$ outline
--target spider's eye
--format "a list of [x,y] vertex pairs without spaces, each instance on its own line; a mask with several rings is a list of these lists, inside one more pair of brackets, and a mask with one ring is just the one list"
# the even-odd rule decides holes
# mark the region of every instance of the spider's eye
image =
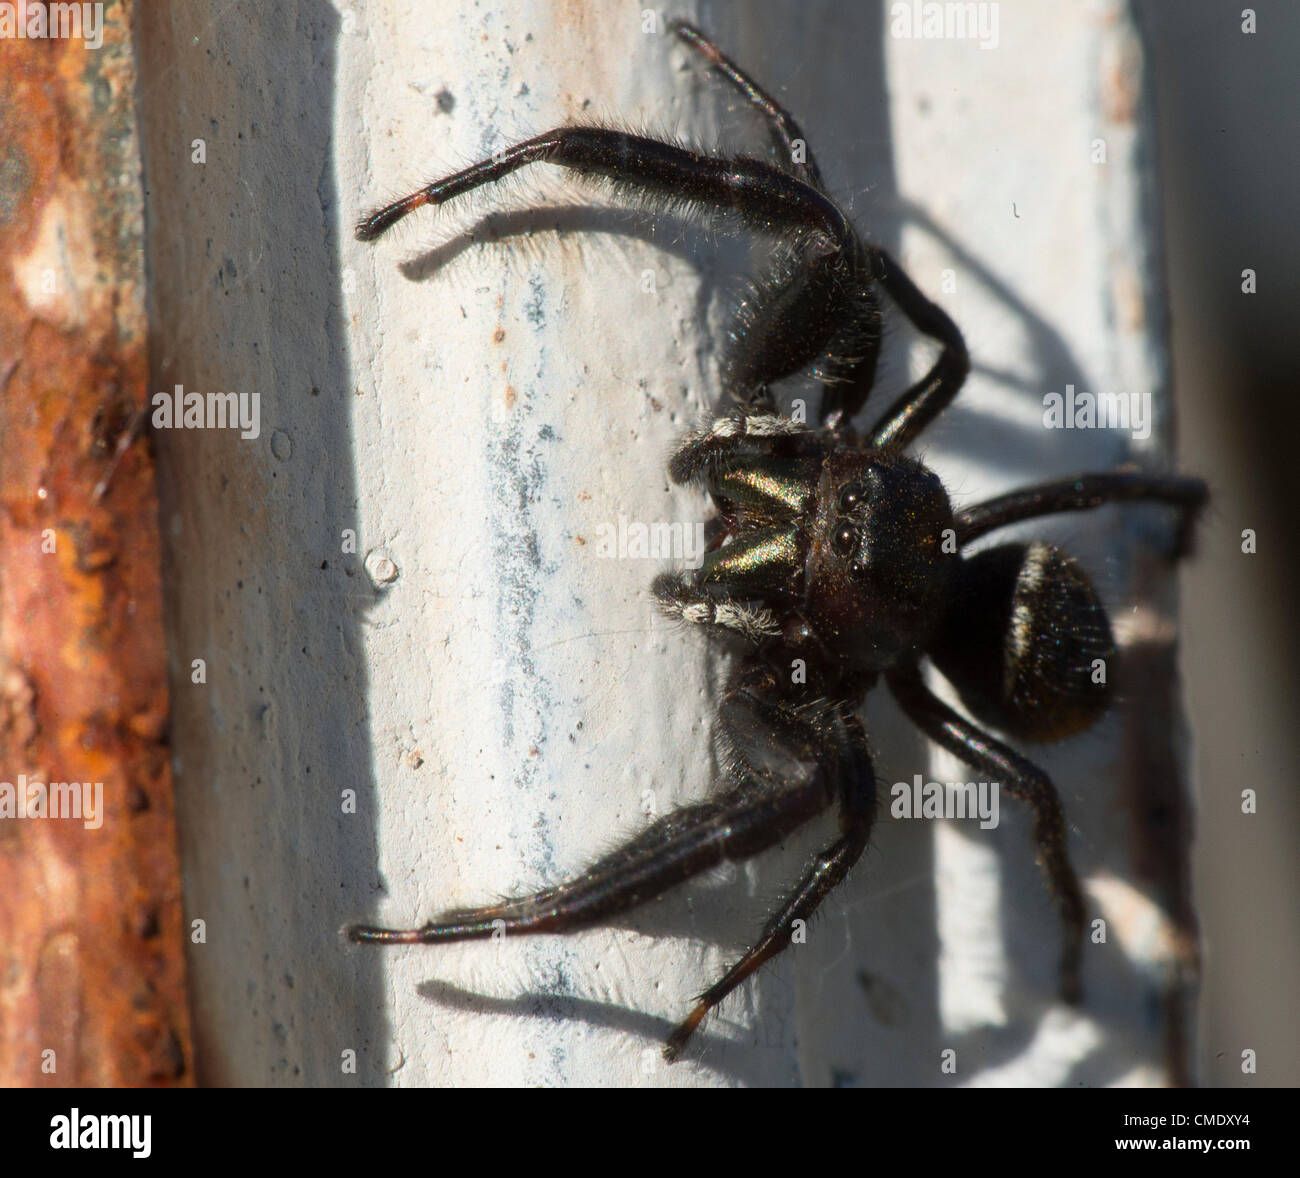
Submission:
[[857,531],[851,524],[843,523],[837,527],[832,538],[832,546],[839,555],[846,556],[852,552],[857,545],[858,537]]
[[840,492],[839,501],[838,500],[840,513],[847,514],[855,510],[863,502],[863,491],[859,484],[854,483],[847,486]]

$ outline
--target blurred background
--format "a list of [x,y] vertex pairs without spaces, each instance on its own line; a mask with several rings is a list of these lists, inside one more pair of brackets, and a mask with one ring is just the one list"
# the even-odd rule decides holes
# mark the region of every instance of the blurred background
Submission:
[[[1200,1020],[1200,1081],[1205,1087],[1241,1085],[1241,1052],[1253,1048],[1261,1057],[1260,1078],[1279,1084],[1300,1084],[1300,1034],[1294,1006],[1300,990],[1300,881],[1295,834],[1300,827],[1300,795],[1294,773],[1298,716],[1295,507],[1289,502],[1296,459],[1298,361],[1294,317],[1300,305],[1300,252],[1295,193],[1300,190],[1300,104],[1295,69],[1300,42],[1300,4],[1264,1],[1249,8],[1219,0],[1166,3],[1135,4],[1148,52],[1148,77],[1154,93],[1178,425],[1178,469],[1208,477],[1213,497],[1202,535],[1202,554],[1249,527],[1257,534],[1257,553],[1234,560],[1195,560],[1183,570],[1182,639],[1196,789],[1195,898],[1202,926],[1203,979]],[[1243,789],[1257,791],[1258,815],[1241,813]],[[1243,293],[1243,270],[1256,274],[1256,294]],[[1244,12],[1254,12],[1256,32],[1243,32]]]

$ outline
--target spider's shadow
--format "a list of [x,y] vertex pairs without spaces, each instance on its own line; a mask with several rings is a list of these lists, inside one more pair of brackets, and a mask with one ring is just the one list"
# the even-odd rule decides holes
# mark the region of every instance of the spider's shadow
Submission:
[[[911,201],[899,199],[896,210],[904,221],[936,239],[963,275],[973,278],[989,297],[990,303],[1002,306],[1023,332],[1026,362],[1020,371],[1003,370],[984,361],[980,340],[967,339],[973,356],[969,384],[979,380],[999,386],[1038,407],[1045,392],[1078,382],[1089,369],[1060,332],[987,263],[935,221],[924,208]],[[1108,440],[1106,431],[1031,428],[991,416],[984,408],[959,395],[927,432],[921,449],[931,444],[963,457],[976,458],[997,454],[999,470],[1024,472],[1024,478],[1057,477],[1077,469],[1110,467],[1123,459],[1124,444],[1117,438],[1104,454],[1098,444]]]
[[[460,258],[485,246],[522,247],[521,252],[541,262],[552,258],[557,240],[565,248],[581,248],[604,237],[616,241],[641,241],[693,267],[700,278],[692,313],[700,320],[715,301],[744,279],[744,266],[736,235],[716,227],[702,226],[670,213],[658,213],[649,221],[633,208],[599,206],[563,205],[487,213],[456,237],[411,257],[398,267],[405,278],[416,283],[430,281]],[[702,265],[700,259],[711,255],[718,263]],[[718,277],[730,269],[736,277]]]

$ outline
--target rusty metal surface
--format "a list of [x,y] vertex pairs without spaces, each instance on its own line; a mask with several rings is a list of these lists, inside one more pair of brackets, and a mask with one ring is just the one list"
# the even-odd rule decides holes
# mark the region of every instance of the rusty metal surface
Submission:
[[[159,564],[158,512],[148,442],[117,448],[147,394],[142,210],[129,4],[106,5],[101,48],[74,39],[8,40],[0,53],[0,619],[0,783],[0,887],[0,1083],[12,1086],[123,1086],[188,1083],[192,1072],[183,957],[181,900],[168,749],[168,703]],[[19,788],[53,782],[102,783],[102,804],[88,817],[17,816]],[[94,789],[78,794],[92,806]],[[95,490],[112,468],[102,496]]]

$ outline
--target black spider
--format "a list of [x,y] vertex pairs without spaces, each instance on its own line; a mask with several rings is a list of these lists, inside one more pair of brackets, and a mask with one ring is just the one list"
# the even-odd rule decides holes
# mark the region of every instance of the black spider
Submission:
[[[517,900],[445,913],[419,930],[351,927],[350,939],[370,943],[428,943],[571,930],[605,921],[726,860],[744,859],[772,846],[834,802],[839,808],[839,835],[815,860],[751,949],[704,994],[668,1040],[664,1055],[674,1060],[709,1010],[790,942],[795,921],[806,920],[853,866],[867,845],[876,807],[875,779],[858,709],[880,676],[921,731],[1032,809],[1038,853],[1065,926],[1060,978],[1066,1001],[1079,1001],[1084,912],[1058,793],[1043,770],[935,697],[923,683],[919,662],[925,656],[953,683],[971,715],[1017,739],[1049,742],[1084,731],[1108,708],[1111,677],[1093,673],[1115,653],[1107,616],[1084,572],[1066,553],[1043,543],[1000,545],[964,558],[961,550],[991,530],[1038,516],[1125,501],[1156,500],[1182,509],[1177,552],[1184,553],[1207,489],[1200,480],[1135,473],[1095,473],[1039,485],[955,512],[937,476],[903,452],[955,396],[969,369],[960,331],[885,252],[861,239],[826,192],[795,120],[693,27],[679,20],[671,29],[761,112],[785,166],[741,156],[724,158],[603,127],[564,127],[527,140],[373,213],[358,224],[357,238],[368,242],[420,206],[441,204],[532,163],[547,162],[604,179],[628,197],[729,215],[778,243],[774,262],[739,308],[722,365],[725,390],[738,406],[683,442],[668,466],[674,482],[705,484],[720,514],[720,531],[698,571],[656,578],[652,592],[670,616],[743,637],[751,646],[719,708],[727,751],[725,776],[711,800],[671,812],[568,883]],[[921,331],[939,341],[942,353],[925,377],[902,393],[864,436],[852,424],[871,391],[880,344],[878,286]],[[778,414],[768,386],[814,365],[823,385],[820,429]]]

